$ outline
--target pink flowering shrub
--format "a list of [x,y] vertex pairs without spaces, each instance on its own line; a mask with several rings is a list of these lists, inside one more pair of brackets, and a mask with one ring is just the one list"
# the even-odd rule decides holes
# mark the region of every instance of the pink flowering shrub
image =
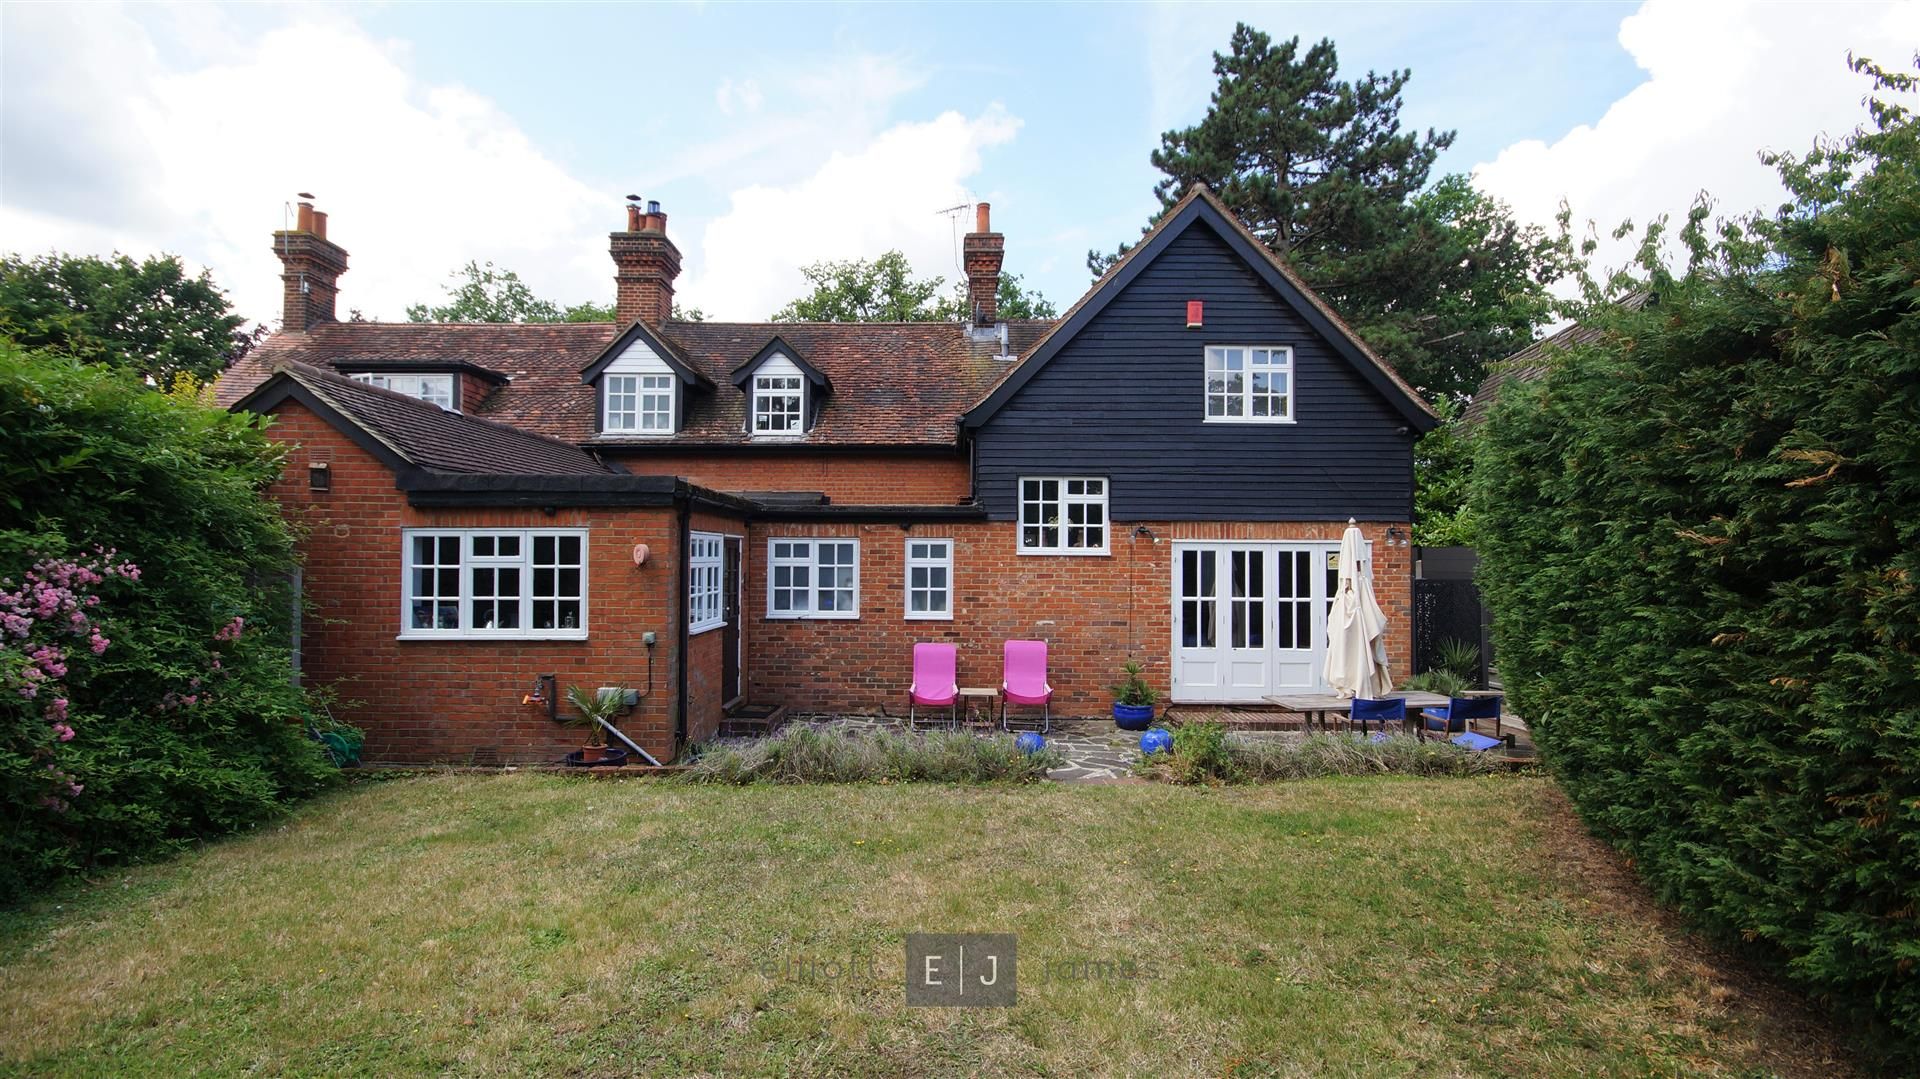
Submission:
[[170,398],[107,366],[22,350],[0,336],[0,905],[56,877],[105,865],[160,856],[198,840],[257,825],[338,776],[319,743],[306,735],[307,692],[290,677],[295,533],[263,491],[278,474],[282,451],[264,435],[261,420]]

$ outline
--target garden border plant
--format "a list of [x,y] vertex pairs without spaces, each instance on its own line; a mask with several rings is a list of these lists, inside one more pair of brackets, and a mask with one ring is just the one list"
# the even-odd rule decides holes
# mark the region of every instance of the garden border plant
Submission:
[[901,732],[793,725],[765,738],[717,740],[698,748],[679,780],[699,784],[910,782],[1035,782],[1065,762],[1063,755],[1050,744],[1036,753],[1023,751],[1009,734],[980,735],[957,731]]

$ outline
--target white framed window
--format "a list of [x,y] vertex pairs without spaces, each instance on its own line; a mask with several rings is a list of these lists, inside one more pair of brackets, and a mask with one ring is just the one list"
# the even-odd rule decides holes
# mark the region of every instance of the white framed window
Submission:
[[768,617],[776,619],[858,619],[859,582],[857,540],[773,538],[769,540],[768,581]]
[[587,635],[586,530],[576,529],[542,530],[421,530],[403,530],[402,638],[583,638]]
[[360,373],[349,376],[355,380],[420,399],[443,409],[457,411],[453,388],[454,376],[449,374]]
[[676,428],[675,415],[674,375],[666,374],[609,374],[603,376],[604,411],[603,430],[607,432],[630,432],[646,434],[673,434]]
[[698,633],[724,625],[724,537],[717,534],[695,532],[690,535],[689,556],[689,590],[688,603],[689,633]]
[[906,540],[906,590],[905,617],[910,620],[951,620],[953,616],[953,541],[949,539],[911,539]]
[[1080,477],[1024,478],[1020,479],[1019,532],[1019,551],[1023,554],[1099,555],[1108,553],[1109,522],[1107,510],[1108,482],[1102,478]]
[[803,411],[804,399],[803,376],[796,374],[756,374],[753,380],[752,409],[752,430],[753,434],[796,435],[804,433]]
[[1290,423],[1294,421],[1293,356],[1291,348],[1281,347],[1228,345],[1206,347],[1206,422]]

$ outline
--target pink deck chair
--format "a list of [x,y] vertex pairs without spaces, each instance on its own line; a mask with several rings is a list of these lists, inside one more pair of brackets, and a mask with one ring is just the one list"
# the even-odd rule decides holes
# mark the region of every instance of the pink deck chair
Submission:
[[1002,699],[1002,730],[1009,730],[1007,704],[1039,705],[1043,709],[1041,733],[1050,732],[1050,700],[1053,690],[1047,679],[1047,645],[1045,641],[1009,640],[1004,643]]
[[913,653],[913,680],[909,690],[910,700],[909,728],[915,728],[917,721],[916,710],[918,706],[948,706],[950,710],[949,726],[956,725],[958,717],[957,648],[954,644],[930,643],[915,643]]

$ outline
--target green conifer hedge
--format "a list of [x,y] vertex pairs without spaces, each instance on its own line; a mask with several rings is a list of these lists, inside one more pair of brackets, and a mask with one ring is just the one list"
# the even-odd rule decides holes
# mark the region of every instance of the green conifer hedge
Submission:
[[[1881,100],[1871,126],[1801,157],[1772,157],[1795,200],[1778,213],[1709,232],[1702,204],[1682,235],[1694,259],[1682,278],[1647,268],[1656,300],[1639,310],[1598,307],[1589,316],[1610,335],[1564,355],[1541,380],[1509,386],[1476,442],[1474,496],[1482,589],[1493,611],[1499,667],[1553,767],[1589,824],[1627,852],[1661,897],[1710,930],[1759,945],[1802,987],[1865,1024],[1875,1044],[1909,1066],[1920,1063],[1920,129],[1909,111]],[[1915,81],[1860,64],[1883,91],[1910,95]]]

